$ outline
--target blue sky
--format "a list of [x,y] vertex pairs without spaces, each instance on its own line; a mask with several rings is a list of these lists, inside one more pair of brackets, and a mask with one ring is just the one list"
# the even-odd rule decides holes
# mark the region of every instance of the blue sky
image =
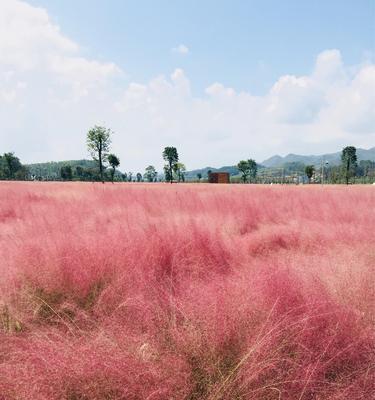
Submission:
[[[194,93],[201,91],[212,82],[218,81],[237,90],[245,90],[255,94],[263,94],[283,74],[301,75],[310,72],[315,58],[324,49],[340,49],[345,63],[353,64],[375,50],[375,2],[371,0],[316,0],[312,1],[290,0],[280,1],[276,0],[188,0],[131,0],[31,0],[31,4],[46,7],[53,21],[57,22],[67,36],[72,38],[83,46],[86,54],[104,60],[111,60],[123,68],[131,80],[146,81],[159,74],[181,66],[193,83]],[[189,55],[184,57],[169,50],[182,43],[189,48]]]
[[120,155],[122,170],[142,171],[150,163],[162,169],[161,153],[164,146],[176,146],[188,169],[209,166],[217,167],[237,163],[240,159],[254,158],[259,162],[275,154],[318,154],[338,151],[347,144],[367,148],[375,146],[375,0],[314,1],[176,0],[133,0],[0,0],[0,141],[3,151],[13,151],[25,162],[88,158],[84,135],[96,123],[114,130],[112,151]]

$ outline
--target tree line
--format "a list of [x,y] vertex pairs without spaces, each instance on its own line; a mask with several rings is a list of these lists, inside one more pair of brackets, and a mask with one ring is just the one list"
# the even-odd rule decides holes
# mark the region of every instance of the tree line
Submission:
[[[177,147],[167,146],[162,152],[162,157],[165,162],[163,174],[159,174],[154,166],[150,165],[146,167],[144,173],[119,172],[120,159],[117,155],[111,152],[113,130],[100,126],[95,126],[86,133],[86,145],[92,161],[82,160],[80,165],[73,166],[68,164],[59,166],[58,176],[49,178],[67,181],[77,180],[82,181],[107,181],[140,182],[144,181],[149,182],[165,181],[170,183],[177,182],[185,182],[186,166],[180,161]],[[355,146],[347,146],[341,152],[341,165],[330,165],[323,161],[320,168],[314,165],[306,165],[300,162],[287,163],[281,168],[282,174],[281,178],[274,173],[268,176],[263,173],[258,176],[259,171],[264,172],[265,168],[257,164],[254,159],[240,160],[236,166],[240,178],[232,177],[233,183],[239,180],[243,183],[269,183],[273,182],[286,183],[294,183],[296,178],[306,177],[309,183],[350,183],[363,178],[375,180],[375,161],[365,160],[358,161],[356,150]],[[17,180],[40,179],[40,174],[28,170],[14,153],[10,152],[0,155],[0,180]],[[199,171],[196,175],[196,179],[199,183],[203,177]],[[48,163],[53,165],[58,163]],[[208,174],[212,173],[209,169]]]

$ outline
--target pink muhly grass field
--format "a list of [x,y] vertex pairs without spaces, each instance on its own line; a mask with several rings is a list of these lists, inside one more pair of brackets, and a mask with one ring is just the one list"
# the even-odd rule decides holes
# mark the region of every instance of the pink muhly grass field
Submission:
[[207,185],[44,183],[0,183],[0,400],[81,400],[106,399],[147,400],[314,399],[375,399],[375,188],[362,186],[340,187],[302,187],[238,185]]

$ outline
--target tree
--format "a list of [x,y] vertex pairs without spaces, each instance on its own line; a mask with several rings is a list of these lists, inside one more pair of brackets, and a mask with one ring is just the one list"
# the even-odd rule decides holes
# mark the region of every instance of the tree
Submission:
[[168,182],[172,183],[173,181],[173,172],[172,170],[172,174],[168,165],[164,165],[163,169],[164,171],[165,181]]
[[247,182],[249,176],[254,182],[257,175],[257,169],[258,167],[256,161],[252,159],[247,159],[249,160],[241,160],[237,165],[237,169],[241,172],[242,176],[243,183]]
[[184,164],[182,163],[176,162],[173,169],[176,175],[178,182],[185,181],[185,176],[186,168]]
[[202,174],[201,173],[197,173],[197,176],[199,183],[202,178]]
[[78,165],[75,169],[75,173],[79,180],[81,180],[82,179],[84,175],[84,171],[83,167],[82,167]]
[[29,171],[27,167],[23,165],[21,165],[21,167],[15,172],[14,177],[15,180],[25,180],[29,179],[30,173],[29,175]]
[[255,181],[257,174],[257,164],[255,160],[251,159],[250,159],[246,162],[248,162],[249,170],[249,175],[252,180]]
[[367,160],[361,160],[359,163],[358,171],[360,176],[368,177],[369,176],[375,172],[375,161]]
[[93,159],[99,163],[100,177],[102,182],[104,183],[104,174],[103,176],[104,164],[107,159],[110,147],[112,130],[99,126],[94,126],[87,134],[87,144],[88,150],[91,155]]
[[346,184],[350,183],[349,182],[350,177],[354,175],[357,165],[357,159],[356,148],[353,146],[346,146],[342,151],[341,158]]
[[142,175],[139,171],[136,175],[137,182],[141,182],[142,180]]
[[72,168],[70,165],[66,165],[61,167],[60,172],[61,179],[65,181],[66,180],[72,180],[73,177],[73,173]]
[[305,168],[305,173],[308,178],[309,182],[310,184],[311,182],[312,176],[314,175],[315,169],[314,165],[307,165]]
[[133,173],[132,172],[128,172],[127,177],[128,182],[132,182]]
[[118,157],[117,156],[113,154],[109,154],[107,158],[110,165],[112,169],[111,172],[111,180],[113,184],[115,172],[116,168],[120,165],[120,161]]
[[241,160],[237,165],[238,170],[241,172],[242,176],[243,183],[247,182],[247,179],[250,173],[250,167],[248,161],[244,160]]
[[122,173],[121,176],[123,181],[126,182],[128,179],[127,173]]
[[173,180],[173,172],[175,168],[175,165],[178,163],[179,159],[178,153],[176,148],[174,147],[165,147],[165,148],[162,154],[163,158],[167,163],[168,164],[164,166],[165,178],[168,181],[172,184]]
[[18,170],[22,168],[22,165],[18,157],[15,156],[13,152],[3,153],[3,157],[5,164],[6,169],[5,173],[8,179],[13,179],[15,174]]
[[0,158],[0,179],[8,179],[25,180],[29,177],[29,172],[28,168],[21,163],[18,157],[15,156],[13,152],[9,152],[3,154]]
[[148,181],[149,182],[154,182],[154,181],[157,176],[157,172],[154,166],[150,165],[147,167],[146,167],[144,175],[144,179]]

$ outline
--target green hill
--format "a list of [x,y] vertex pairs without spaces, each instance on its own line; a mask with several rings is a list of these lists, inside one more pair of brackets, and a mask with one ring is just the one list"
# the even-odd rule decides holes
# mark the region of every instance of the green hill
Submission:
[[[268,168],[283,167],[284,164],[289,163],[299,162],[308,165],[312,165],[317,166],[321,165],[322,160],[327,161],[333,166],[341,164],[341,151],[337,152],[320,155],[305,155],[289,154],[284,157],[277,155],[263,161],[261,164]],[[357,148],[358,161],[365,160],[375,161],[375,147],[368,149]]]
[[38,163],[30,164],[26,165],[29,171],[31,176],[33,176],[44,179],[49,180],[59,179],[61,167],[66,166],[71,166],[74,171],[78,167],[86,169],[97,169],[97,163],[92,160],[68,160],[66,161],[60,161],[56,162],[54,161],[42,163]]

